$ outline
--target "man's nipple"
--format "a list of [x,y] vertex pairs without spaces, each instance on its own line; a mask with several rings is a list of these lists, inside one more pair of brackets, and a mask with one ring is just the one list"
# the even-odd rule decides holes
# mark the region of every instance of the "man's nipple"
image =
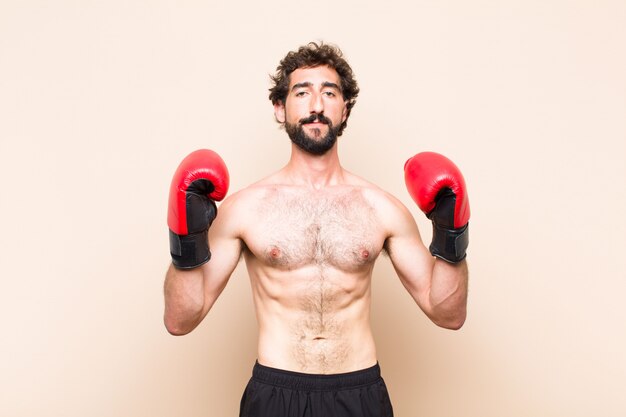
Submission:
[[280,257],[281,253],[280,249],[274,246],[272,246],[269,251],[269,256],[273,259],[277,259]]

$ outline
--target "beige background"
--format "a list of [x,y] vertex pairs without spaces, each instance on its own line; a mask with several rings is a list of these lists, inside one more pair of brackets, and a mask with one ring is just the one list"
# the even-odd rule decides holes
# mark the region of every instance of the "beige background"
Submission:
[[341,45],[363,89],[339,147],[345,166],[398,196],[414,213],[426,241],[430,239],[429,225],[411,201],[403,185],[402,166],[408,157],[421,150],[440,151],[456,161],[466,175],[472,207],[470,251],[471,282],[468,323],[457,333],[435,328],[416,307],[383,257],[377,265],[374,278],[373,322],[381,363],[398,416],[467,417],[625,416],[626,412],[625,220],[626,204],[626,3],[622,1],[447,1],[311,2],[17,1],[0,1],[0,89],[1,273],[0,416],[234,416],[255,357],[256,326],[245,268],[241,264],[214,309],[194,333],[178,339],[167,334],[162,324],[162,280],[169,258],[165,218],[169,178],[181,158],[194,149],[208,147],[218,151],[229,165],[234,191],[279,168],[288,158],[288,139],[275,123],[267,96],[268,76],[286,52],[308,41],[321,39]]

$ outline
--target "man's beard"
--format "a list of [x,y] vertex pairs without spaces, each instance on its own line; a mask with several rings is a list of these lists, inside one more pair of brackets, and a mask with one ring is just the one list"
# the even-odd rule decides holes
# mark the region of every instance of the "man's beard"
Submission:
[[[334,145],[337,139],[340,127],[334,127],[330,119],[321,114],[314,114],[306,118],[302,119],[296,124],[285,123],[285,128],[288,135],[292,142],[298,146],[302,150],[313,155],[322,155],[329,151]],[[310,138],[305,132],[303,128],[304,124],[316,122],[315,121],[328,125],[328,131],[326,135],[318,139]]]

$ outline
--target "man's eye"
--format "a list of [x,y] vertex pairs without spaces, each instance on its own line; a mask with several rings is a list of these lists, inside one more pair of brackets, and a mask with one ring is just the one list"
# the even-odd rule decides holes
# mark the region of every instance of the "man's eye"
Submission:
[[332,91],[325,91],[324,94],[329,97],[335,97],[335,93]]
[[295,94],[297,98],[298,97],[302,97],[307,93],[304,91],[300,91]]

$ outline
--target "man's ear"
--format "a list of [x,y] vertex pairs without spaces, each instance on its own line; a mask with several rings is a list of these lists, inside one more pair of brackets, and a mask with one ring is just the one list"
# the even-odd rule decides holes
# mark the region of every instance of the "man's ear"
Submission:
[[342,123],[346,121],[348,113],[348,101],[345,101],[344,103],[344,107],[342,113]]
[[274,112],[276,120],[280,123],[285,123],[286,119],[284,102],[280,101],[279,101],[274,104]]

